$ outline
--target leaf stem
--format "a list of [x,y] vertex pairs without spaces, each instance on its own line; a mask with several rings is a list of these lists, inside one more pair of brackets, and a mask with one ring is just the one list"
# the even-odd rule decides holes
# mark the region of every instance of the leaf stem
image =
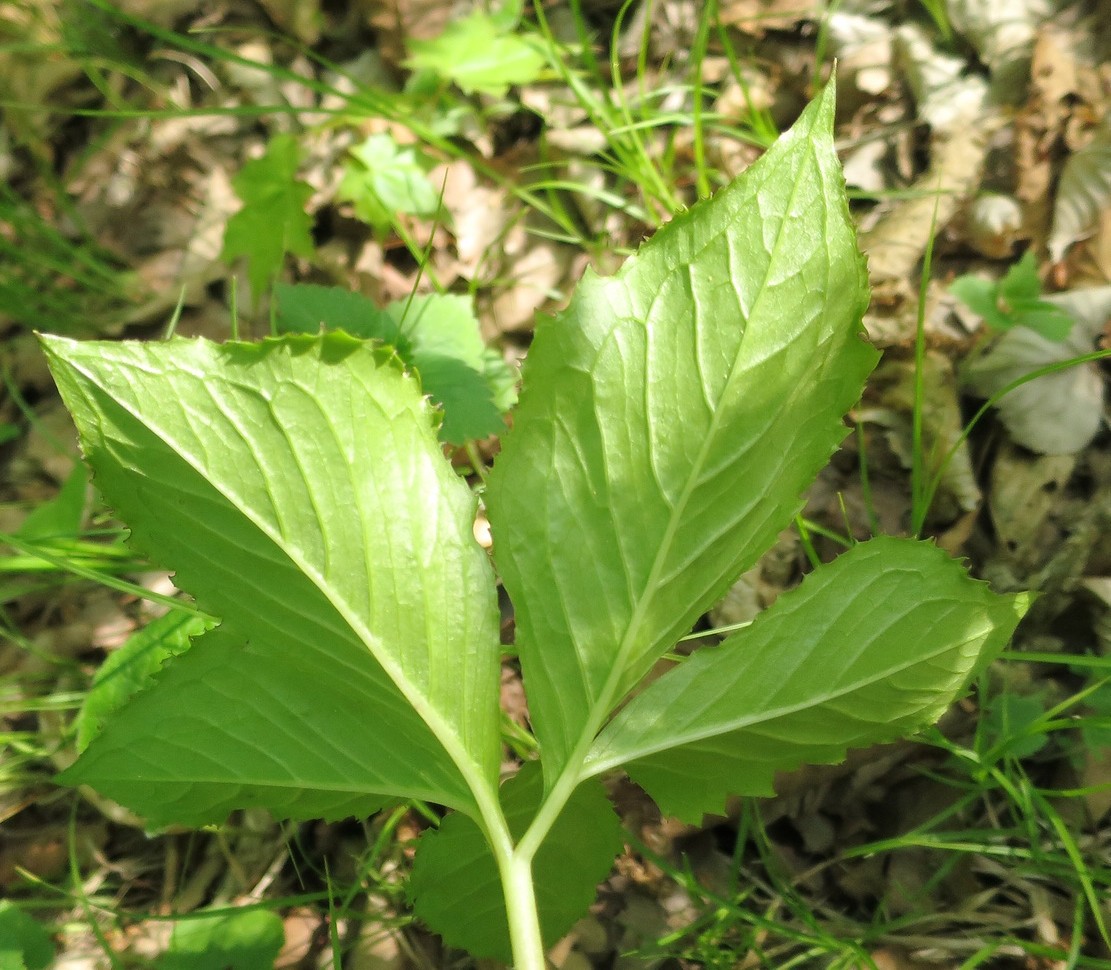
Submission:
[[532,867],[532,853],[522,853],[520,845],[515,846],[496,791],[477,781],[470,785],[480,814],[477,819],[496,862],[506,908],[506,915],[515,970],[547,970],[547,963],[539,921]]
[[515,970],[548,970],[538,915],[531,861],[514,853],[507,859],[498,859],[499,870],[506,904],[507,916]]

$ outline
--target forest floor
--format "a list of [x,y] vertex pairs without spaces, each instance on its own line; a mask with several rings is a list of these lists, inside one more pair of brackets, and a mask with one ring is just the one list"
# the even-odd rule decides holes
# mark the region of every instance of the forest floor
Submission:
[[[269,295],[257,238],[247,260],[224,258],[227,222],[242,204],[242,170],[281,135],[292,135],[311,230],[304,244],[276,254],[282,278],[347,287],[383,305],[418,291],[470,296],[486,340],[514,366],[526,356],[536,315],[557,311],[587,267],[608,275],[660,224],[739,174],[793,121],[837,65],[837,143],[874,291],[864,326],[883,354],[843,446],[810,493],[803,528],[824,559],[849,535],[928,535],[1000,591],[1035,590],[1039,596],[1008,651],[931,733],[780,779],[775,798],[739,800],[698,828],[667,821],[631,782],[614,788],[628,842],[590,912],[550,954],[563,970],[648,967],[1111,968],[1111,451],[1104,410],[1105,366],[1089,355],[1111,346],[1111,18],[1105,5],[1037,0],[851,1],[818,7],[794,0],[565,1],[491,12],[477,0],[219,0],[18,0],[0,5],[0,336],[0,968],[416,968],[472,965],[414,922],[404,892],[413,842],[436,816],[413,805],[361,821],[289,825],[252,809],[218,830],[151,832],[120,807],[51,781],[75,756],[75,718],[99,664],[160,612],[135,589],[175,596],[168,573],[134,556],[78,464],[74,433],[34,338],[35,330],[85,338],[157,338],[169,330],[221,340],[269,333]],[[701,624],[706,629],[749,620],[808,569],[802,535],[792,529]],[[979,414],[983,401],[1034,369],[1073,361]],[[190,951],[188,926],[209,926],[203,955]],[[240,910],[266,916],[231,928],[220,916]],[[512,668],[507,668],[504,702],[521,705]],[[1065,316],[1067,333],[1047,333],[1043,322]],[[494,438],[477,443],[484,459],[497,454]],[[915,485],[937,476],[932,497]]]

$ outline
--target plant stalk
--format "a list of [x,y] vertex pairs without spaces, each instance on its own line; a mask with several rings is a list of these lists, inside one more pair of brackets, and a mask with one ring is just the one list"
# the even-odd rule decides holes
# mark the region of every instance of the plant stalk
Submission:
[[498,858],[499,869],[506,906],[507,918],[515,970],[546,970],[547,966],[538,915],[531,864],[531,860],[513,853],[507,858]]

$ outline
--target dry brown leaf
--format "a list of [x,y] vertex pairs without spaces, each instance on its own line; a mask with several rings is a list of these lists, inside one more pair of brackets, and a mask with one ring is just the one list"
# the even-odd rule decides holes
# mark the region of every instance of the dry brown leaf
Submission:
[[[945,963],[929,962],[915,959],[904,950],[893,947],[884,947],[872,952],[870,956],[873,965],[867,970],[947,970],[958,965],[954,962]],[[865,964],[858,964],[854,970],[865,970]]]
[[747,33],[760,37],[767,31],[790,29],[803,20],[816,19],[820,16],[818,7],[808,0],[722,0],[719,4],[719,18],[723,25],[735,27]]
[[1015,152],[1016,172],[1015,195],[1024,204],[1026,228],[1040,248],[1048,232],[1051,213],[1051,191],[1056,151],[1071,109],[1070,103],[1077,90],[1078,78],[1074,49],[1063,29],[1045,25],[1040,29],[1033,48],[1028,102],[1015,117]]
[[304,44],[309,45],[315,44],[319,40],[322,20],[319,0],[257,0],[276,26],[284,33],[291,34]]
[[1026,82],[1035,35],[1038,25],[1048,17],[1052,9],[1047,0],[949,0],[946,9],[953,28],[969,40],[991,72],[996,97],[1012,102],[1020,99]]
[[1079,783],[1086,791],[1084,798],[1086,807],[1093,822],[1100,822],[1111,810],[1111,749],[1097,750],[1086,749]]
[[837,56],[838,96],[840,102],[845,97],[843,85],[851,85],[864,94],[874,97],[882,94],[891,87],[893,80],[894,41],[891,25],[878,18],[838,10],[829,14],[827,21],[832,51]]
[[[929,350],[923,360],[922,377],[924,384],[922,423],[923,470],[930,479],[940,473],[940,486],[934,500],[933,519],[949,523],[961,515],[979,509],[981,498],[966,441],[962,443],[945,467],[941,464],[963,433],[964,421],[958,397],[958,388],[952,360],[945,354]],[[860,418],[886,428],[888,444],[908,469],[913,462],[913,438],[910,417],[913,407],[917,368],[913,360],[885,357],[871,379],[871,390],[879,406],[860,412]]]
[[860,244],[868,256],[870,278],[874,286],[892,283],[905,284],[922,258],[931,236],[946,226],[958,209],[979,188],[990,135],[1001,122],[995,115],[982,115],[976,118],[967,117],[953,132],[935,130],[931,143],[930,167],[926,174],[917,180],[909,197],[899,202],[871,228],[860,235]]
[[510,204],[503,189],[481,183],[470,162],[460,159],[432,170],[428,177],[431,184],[442,188],[442,202],[450,217],[450,227],[454,236],[459,274],[469,280],[489,275],[500,260],[500,242],[519,208],[518,204]]
[[968,241],[979,253],[993,259],[1008,259],[1013,253],[1015,244],[1020,237],[1023,223],[1023,212],[1018,202],[1013,196],[996,193],[982,193],[973,200],[966,215],[965,228]]
[[993,526],[1001,546],[1019,562],[1037,562],[1045,540],[1044,529],[1076,467],[1076,455],[1052,455],[1032,456],[1009,443],[1003,443],[992,466],[989,507]]
[[1111,205],[1104,208],[1094,229],[1089,237],[1078,244],[1070,253],[1069,265],[1073,268],[1070,277],[1070,284],[1079,287],[1095,287],[1111,284]]
[[1089,144],[1071,156],[1065,164],[1058,188],[1048,246],[1050,257],[1055,260],[1061,260],[1070,246],[1093,229],[1107,210],[1111,209],[1111,118],[1097,129]]
[[429,40],[440,36],[449,22],[470,13],[479,6],[474,0],[378,0],[356,0],[356,5],[377,35],[379,52],[384,59],[396,66],[400,65],[408,55],[407,42],[411,40]]
[[[1090,362],[1038,377],[1009,391],[996,405],[1001,419],[1014,441],[1042,454],[1065,454],[1079,451],[1088,444],[1104,424],[1104,381],[1097,366]],[[1071,333],[1064,341],[1051,341],[1027,327],[1015,327],[965,364],[963,378],[980,396],[990,397],[1026,375],[1042,367],[1089,353],[1111,312],[1111,287],[1100,287],[1052,295],[1044,298],[1069,313],[1075,321]]]
[[572,254],[569,248],[550,241],[527,236],[527,241],[518,256],[507,244],[506,260],[502,274],[507,287],[492,301],[491,312],[495,326],[502,332],[513,332],[531,329],[537,312],[547,303],[565,282]]

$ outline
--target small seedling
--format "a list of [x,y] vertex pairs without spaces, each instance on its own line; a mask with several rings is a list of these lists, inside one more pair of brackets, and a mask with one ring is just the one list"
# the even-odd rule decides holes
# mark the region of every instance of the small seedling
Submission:
[[440,208],[439,194],[429,181],[426,173],[433,165],[414,146],[400,147],[388,133],[378,133],[371,136],[351,150],[337,195],[339,199],[352,202],[356,216],[373,227],[377,232],[384,233],[395,223],[399,213],[421,216],[433,216]]
[[312,237],[312,219],[305,211],[305,204],[312,193],[311,186],[296,178],[300,160],[300,148],[292,135],[279,135],[271,141],[262,157],[248,162],[231,181],[244,206],[228,220],[221,257],[228,262],[246,256],[253,300],[257,301],[277,275],[287,253],[309,258],[316,252]]
[[[232,809],[260,805],[285,818],[365,816],[395,799],[418,798],[453,810],[418,846],[411,887],[417,914],[450,943],[533,970],[544,968],[544,950],[584,911],[623,840],[601,779],[623,768],[669,813],[691,820],[723,810],[728,793],[769,794],[776,771],[842,759],[847,748],[896,738],[933,722],[1011,636],[1027,598],[996,595],[931,543],[884,537],[861,543],[816,571],[747,628],[643,684],[658,662],[794,518],[807,488],[845,434],[844,422],[878,356],[859,333],[868,290],[832,142],[832,85],[763,158],[710,201],[676,217],[608,280],[588,273],[565,312],[540,324],[525,368],[523,396],[483,495],[494,538],[493,561],[474,539],[475,497],[442,455],[436,410],[390,348],[341,333],[292,334],[255,344],[196,341],[88,343],[42,340],[102,494],[132,526],[134,544],[176,570],[176,582],[222,623],[202,635],[108,721],[62,781],[92,785],[158,824],[220,822]],[[502,649],[495,566],[516,609],[516,645],[540,757],[502,784],[498,697]]]
[[1016,327],[1027,327],[1047,339],[1058,342],[1067,339],[1073,324],[1071,316],[1060,307],[1041,299],[1042,289],[1034,254],[1028,251],[999,281],[993,281],[971,274],[961,276],[954,280],[950,288],[952,293],[982,318],[987,325],[998,331],[1006,331]]

